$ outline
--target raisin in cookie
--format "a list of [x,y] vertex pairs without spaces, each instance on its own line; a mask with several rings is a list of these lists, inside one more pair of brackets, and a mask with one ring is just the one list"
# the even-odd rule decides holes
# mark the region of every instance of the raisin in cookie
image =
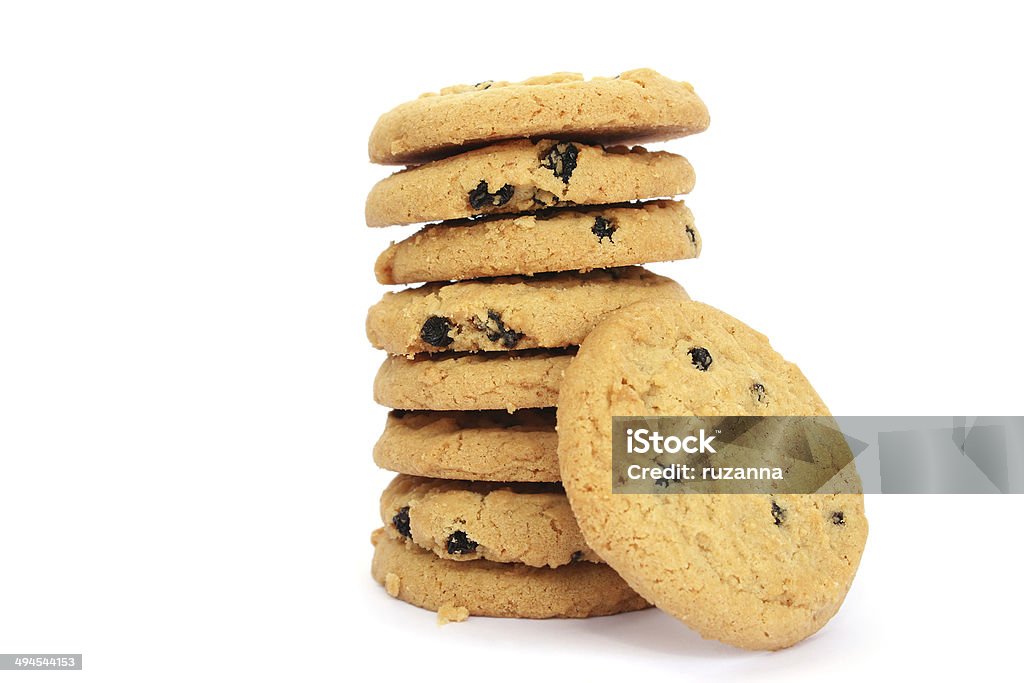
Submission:
[[386,488],[380,499],[380,517],[393,538],[405,539],[445,559],[457,561],[484,559],[496,562],[514,562],[536,567],[557,567],[577,561],[602,562],[585,544],[561,486],[555,483],[511,483],[473,482],[425,478],[399,474]]
[[666,152],[649,152],[641,148],[604,148],[569,142],[519,140],[499,144],[400,171],[378,182],[371,190],[366,202],[365,213],[367,225],[373,227],[472,217],[487,214],[503,214],[529,212],[555,206],[603,204],[672,196],[689,192],[696,182],[693,170],[686,158]]
[[375,463],[384,469],[407,474],[446,479],[516,482],[553,482],[559,479],[554,409],[522,409],[513,413],[502,411],[391,411],[387,418],[385,429],[372,450]]
[[372,576],[392,597],[432,611],[499,617],[528,618],[579,618],[607,615],[644,609],[650,605],[639,596],[607,565],[588,562],[573,563],[559,568],[541,568],[512,563],[496,563],[485,560],[474,562],[454,562],[442,559],[432,553],[391,538],[384,529],[377,529],[370,538],[375,547],[372,565]]
[[638,301],[666,298],[688,298],[682,287],[673,280],[652,273],[640,267],[631,266],[615,269],[548,274],[531,277],[516,276],[451,283],[434,283],[387,294],[370,309],[366,323],[367,336],[374,346],[397,355],[451,351],[499,351],[516,349],[555,348],[578,345],[598,321],[614,310]]
[[699,255],[702,243],[691,212],[681,201],[653,201],[644,203],[602,207],[587,210],[559,209],[526,215],[496,217],[429,225],[405,240],[388,247],[376,260],[375,271],[378,282],[385,284],[446,281],[518,274],[531,275],[535,273],[603,268],[693,258]]
[[409,410],[506,410],[510,412],[518,409],[551,407],[555,405],[563,373],[575,349],[539,350],[505,353],[451,354],[412,358],[389,356],[378,371],[374,383],[374,397],[377,402],[388,407]]
[[387,164],[411,164],[448,155],[462,148],[482,145],[505,139],[550,136],[602,142],[665,140],[704,131],[710,122],[707,109],[690,84],[671,80],[649,68],[623,72],[618,77],[584,80],[579,73],[558,73],[514,83],[495,81],[446,88],[400,105],[380,117],[371,134],[368,149],[371,162]]
[[868,530],[860,494],[697,494],[653,495],[612,493],[611,416],[696,415],[828,415],[827,408],[800,371],[771,348],[766,337],[711,306],[693,302],[641,302],[610,315],[587,338],[565,376],[558,407],[559,456],[563,483],[587,544],[643,596],[704,635],[744,648],[777,649],[791,645],[819,630],[836,613],[854,579]]

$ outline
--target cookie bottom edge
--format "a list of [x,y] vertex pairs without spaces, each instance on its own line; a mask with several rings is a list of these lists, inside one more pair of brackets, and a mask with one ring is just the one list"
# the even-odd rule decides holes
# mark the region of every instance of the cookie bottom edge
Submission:
[[649,608],[650,604],[636,593],[607,565],[585,562],[554,568],[537,568],[519,564],[504,564],[481,560],[466,562],[451,562],[392,538],[382,528],[373,532],[371,539],[375,547],[371,570],[372,576],[392,597],[434,612],[455,607],[464,608],[471,616],[542,619],[551,618],[581,618],[603,616]]

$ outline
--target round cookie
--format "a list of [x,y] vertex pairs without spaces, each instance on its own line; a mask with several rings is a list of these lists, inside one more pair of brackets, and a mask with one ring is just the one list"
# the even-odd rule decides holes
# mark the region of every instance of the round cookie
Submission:
[[588,337],[565,376],[558,407],[559,456],[563,483],[587,544],[644,597],[708,637],[751,649],[779,649],[793,644],[819,630],[838,610],[854,578],[868,532],[861,494],[762,495],[756,494],[695,494],[653,495],[612,493],[611,417],[618,416],[693,415],[829,415],[826,407],[800,371],[771,348],[766,337],[710,306],[694,302],[642,302],[609,315]]
[[442,613],[451,612],[481,616],[525,618],[578,618],[608,615],[643,609],[650,606],[606,565],[587,562],[575,563],[557,568],[540,568],[511,563],[496,563],[485,560],[473,562],[453,562],[389,537],[384,529],[379,529],[370,536],[375,547],[371,574],[393,597],[417,606]]
[[554,482],[559,480],[555,409],[521,409],[513,413],[502,411],[390,411],[384,431],[373,448],[373,457],[377,465],[387,470],[426,477],[483,481],[524,482]]
[[394,539],[406,539],[444,559],[459,561],[487,560],[505,563],[513,562],[535,567],[557,567],[578,561],[602,562],[585,544],[561,485],[554,483],[515,483],[473,482],[424,478],[401,474],[394,478],[380,498],[380,514],[385,527]]
[[563,372],[570,362],[574,349],[532,350],[510,353],[455,354],[411,359],[399,356],[388,356],[378,371],[374,383],[374,398],[380,405],[406,410],[506,410],[510,412],[524,408],[539,408],[555,406]]
[[689,192],[696,183],[693,168],[685,158],[666,152],[649,152],[642,148],[613,147],[608,149],[571,142],[517,140],[491,146],[397,172],[377,183],[371,190],[366,201],[365,216],[367,225],[373,227],[465,218],[488,214],[505,214],[535,211],[555,206],[603,204],[672,196]]
[[532,277],[517,276],[449,283],[433,283],[384,295],[380,302],[371,307],[366,322],[367,335],[373,346],[399,356],[450,351],[506,351],[514,349],[557,348],[578,345],[598,321],[614,310],[639,301],[664,298],[688,298],[682,287],[673,280],[652,273],[640,267],[631,266],[615,269],[545,274]]
[[376,260],[375,271],[378,282],[385,284],[444,281],[509,275],[603,268],[681,259],[696,258],[701,251],[701,240],[690,211],[682,201],[661,201],[583,209],[558,209],[527,215],[494,217],[427,226],[408,238],[387,248]]
[[603,142],[665,140],[704,131],[710,122],[707,109],[690,84],[671,80],[650,69],[625,71],[616,77],[585,80],[577,73],[559,73],[534,78],[518,83],[487,81],[473,85],[452,86],[400,105],[380,117],[370,136],[368,150],[371,162],[387,164],[411,164],[446,156],[461,148],[486,144],[503,139],[550,136]]

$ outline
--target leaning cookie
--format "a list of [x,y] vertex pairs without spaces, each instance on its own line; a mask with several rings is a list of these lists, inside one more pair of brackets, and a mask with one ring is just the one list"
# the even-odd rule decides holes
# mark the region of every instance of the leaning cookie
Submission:
[[530,277],[517,276],[450,283],[435,283],[387,294],[370,309],[366,323],[367,336],[374,347],[399,355],[448,351],[495,351],[538,348],[557,348],[578,345],[597,322],[612,311],[638,301],[666,298],[688,299],[683,288],[673,280],[652,273],[640,267],[633,266],[615,269],[547,274]]
[[380,513],[386,529],[396,539],[406,539],[444,559],[459,561],[484,559],[496,562],[514,562],[536,567],[556,567],[579,561],[602,562],[585,544],[561,486],[555,483],[512,483],[472,482],[424,478],[399,474],[381,495]]
[[639,596],[608,566],[589,562],[573,563],[559,568],[535,567],[511,563],[496,563],[485,560],[474,562],[452,562],[389,537],[385,529],[379,529],[370,537],[375,547],[372,565],[372,576],[392,597],[429,610],[483,616],[523,618],[579,618],[600,616],[645,609],[650,605]]
[[512,482],[556,482],[559,478],[554,409],[522,409],[512,413],[494,410],[482,411],[390,411],[384,430],[373,449],[374,463],[385,469],[406,474],[445,479]]
[[510,412],[525,408],[542,408],[555,406],[563,373],[575,353],[574,349],[542,349],[508,353],[493,352],[470,354],[439,354],[411,359],[399,356],[388,356],[379,369],[374,382],[374,398],[380,405],[406,410],[506,410]]
[[559,457],[563,484],[587,543],[640,594],[708,637],[746,648],[777,649],[792,645],[820,629],[839,610],[856,573],[868,532],[861,494],[612,494],[612,416],[709,416],[828,415],[827,408],[800,370],[773,350],[764,336],[718,310],[697,302],[663,301],[638,303],[608,316],[587,338],[565,375],[558,404]]
[[365,214],[367,226],[373,227],[465,218],[489,214],[523,213],[556,206],[604,204],[673,196],[691,191],[695,181],[693,168],[685,158],[666,152],[649,152],[642,148],[604,148],[569,142],[517,140],[503,143],[400,171],[378,182],[372,189],[366,201]]
[[616,77],[585,80],[578,73],[559,73],[534,78],[518,83],[487,81],[470,86],[453,86],[402,104],[381,116],[371,134],[368,147],[371,162],[387,164],[411,164],[448,155],[462,148],[487,144],[503,139],[551,136],[603,142],[665,140],[704,131],[710,122],[707,109],[690,84],[672,80],[650,69],[625,71]]
[[377,280],[383,284],[445,281],[509,275],[603,268],[693,258],[700,254],[701,240],[690,211],[682,201],[660,201],[583,209],[560,209],[519,216],[504,216],[429,225],[405,240],[388,247],[377,259],[375,269]]

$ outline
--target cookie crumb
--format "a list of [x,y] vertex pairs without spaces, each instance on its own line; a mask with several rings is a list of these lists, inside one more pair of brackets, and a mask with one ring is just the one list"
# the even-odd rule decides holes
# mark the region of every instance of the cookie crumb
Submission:
[[468,619],[469,615],[469,611],[466,607],[449,604],[444,604],[439,609],[437,613],[437,623],[440,626],[455,622],[462,622]]
[[397,574],[388,572],[386,575],[384,585],[386,592],[392,597],[398,597],[401,585],[401,579]]

